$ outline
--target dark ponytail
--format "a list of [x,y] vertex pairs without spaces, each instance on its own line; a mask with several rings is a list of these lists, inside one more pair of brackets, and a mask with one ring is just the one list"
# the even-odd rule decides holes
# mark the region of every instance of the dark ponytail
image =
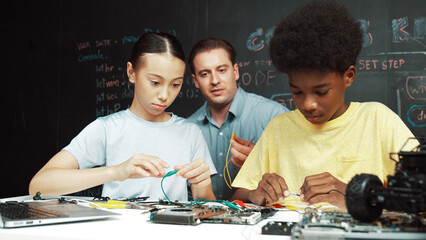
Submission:
[[185,62],[185,54],[182,46],[178,39],[174,36],[170,34],[166,33],[156,33],[152,32],[150,33],[146,33],[141,36],[135,44],[132,51],[129,61],[132,65],[135,70],[142,65],[143,65],[143,61],[142,57],[148,53],[169,53],[175,57]]

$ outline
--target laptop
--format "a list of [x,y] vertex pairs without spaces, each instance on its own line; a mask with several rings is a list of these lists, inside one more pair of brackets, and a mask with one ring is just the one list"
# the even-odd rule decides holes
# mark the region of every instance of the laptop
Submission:
[[0,228],[10,228],[30,226],[50,224],[72,222],[107,218],[116,216],[121,214],[99,209],[85,206],[68,201],[53,200],[23,202],[11,201],[0,203]]

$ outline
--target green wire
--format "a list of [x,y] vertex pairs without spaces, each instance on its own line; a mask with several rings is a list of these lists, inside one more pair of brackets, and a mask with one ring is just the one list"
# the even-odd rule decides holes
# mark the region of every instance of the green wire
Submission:
[[239,210],[240,208],[239,206],[231,202],[224,200],[208,200],[203,198],[201,199],[197,199],[191,200],[189,204],[185,205],[186,208],[186,206],[197,205],[202,205],[209,202],[216,202],[221,203],[229,207],[234,209]]
[[[234,209],[239,210],[240,208],[239,206],[231,202],[224,200],[208,200],[204,198],[200,199],[197,199],[191,200],[189,204],[185,205],[186,208],[186,206],[195,205],[202,205],[209,202],[218,202],[224,204],[229,207]],[[163,180],[167,177],[171,176],[177,173],[178,171],[179,170],[174,170],[165,174],[161,181],[161,189],[163,193],[169,202],[170,203],[171,203],[170,199],[168,197],[163,188]]]
[[170,171],[167,173],[165,175],[162,179],[161,182],[161,189],[163,193],[169,202],[170,203],[171,203],[170,199],[168,197],[163,188],[163,180],[167,177],[171,176],[177,173],[179,171],[177,170],[172,170],[174,171]]

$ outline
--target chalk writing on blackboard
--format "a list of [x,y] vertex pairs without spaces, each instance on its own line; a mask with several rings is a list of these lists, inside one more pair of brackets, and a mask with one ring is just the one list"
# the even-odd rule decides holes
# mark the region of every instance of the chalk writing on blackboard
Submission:
[[295,110],[296,108],[296,107],[292,98],[291,93],[281,93],[277,94],[274,94],[269,98],[281,104],[291,110]]
[[418,17],[414,18],[413,35],[412,37],[407,28],[409,25],[409,19],[406,15],[405,17],[398,18],[396,19],[392,19],[392,42],[395,43],[399,43],[408,42],[410,39],[424,46],[426,46],[425,45],[417,40],[421,39],[425,39],[426,35],[426,18],[424,17]]
[[[248,50],[253,51],[259,51],[265,48],[265,46],[269,46],[270,40],[272,38],[274,31],[276,27],[272,26],[273,27],[269,27],[265,32],[262,28],[257,28],[254,32],[250,33],[246,41],[246,46]],[[364,36],[363,37],[363,47],[367,47],[371,45],[373,41],[373,39],[372,34],[368,32],[369,30],[370,22],[369,20],[361,19],[357,19],[360,23]]]
[[392,27],[393,35],[392,42],[397,43],[401,42],[405,42],[409,40],[409,35],[410,35],[405,29],[408,25],[408,17],[403,17],[401,18],[392,20]]
[[408,111],[407,114],[407,118],[409,123],[414,127],[426,127],[426,105],[412,105]]
[[368,20],[362,19],[358,19],[359,24],[360,22],[361,29],[363,32],[363,46],[364,48],[369,46],[373,43],[373,39],[372,35],[369,31],[370,21]]
[[[406,113],[407,120],[409,124],[413,127],[426,127],[426,105],[424,105],[426,98],[426,76],[408,76],[405,80],[405,88],[401,88],[406,91],[408,98],[407,97],[408,103],[407,101],[409,107]],[[400,94],[397,95],[398,99],[400,98]]]
[[426,76],[408,76],[406,80],[406,90],[410,99],[415,100],[426,100]]
[[357,70],[362,71],[380,72],[381,71],[416,71],[423,70],[426,66],[426,51],[415,51],[413,52],[392,52],[373,54],[368,55],[360,56],[357,63]]
[[272,69],[268,69],[266,70],[258,70],[254,73],[246,72],[241,73],[239,83],[245,85],[245,86],[252,85],[259,86],[263,85],[270,86],[274,85],[273,81],[276,77],[276,71]]
[[[133,35],[126,35],[121,38],[122,40],[122,44],[125,45],[130,43],[132,44],[136,42],[139,39],[140,35],[137,36]],[[158,33],[161,32],[160,29],[154,29],[147,27],[144,28],[144,33],[154,32]],[[174,29],[170,29],[166,32],[175,36],[176,36],[176,30]]]
[[249,51],[257,51],[262,50],[265,46],[265,45],[269,46],[269,43],[275,29],[275,27],[269,27],[265,33],[264,32],[262,28],[257,28],[255,32],[250,33],[248,38],[246,42],[246,45]]
[[123,42],[107,38],[105,39],[98,39],[90,41],[83,41],[76,44],[76,47],[79,53],[77,59],[77,63],[84,65],[86,69],[92,69],[92,71],[88,72],[88,76],[93,76],[93,83],[96,89],[95,99],[96,107],[95,112],[97,117],[107,115],[118,111],[128,106],[121,100],[132,98],[133,95],[127,87],[127,81],[124,68],[115,66],[112,62],[117,62],[117,60],[109,58],[108,54],[112,54],[111,49],[116,48],[122,44]]
[[77,60],[78,60],[79,63],[88,61],[99,60],[104,60],[108,59],[108,57],[104,55],[101,51],[102,50],[97,50],[97,52],[92,54],[84,55],[79,55]]
[[[194,87],[191,87],[194,85],[192,77],[188,74],[187,73],[184,77],[184,86],[186,87],[182,87],[177,97],[177,99],[188,99],[190,100],[200,98],[201,96],[200,90]],[[190,87],[187,86],[192,86]]]
[[[95,113],[97,117],[106,115],[128,108],[133,97],[133,91],[129,86],[125,68],[126,58],[135,42],[140,38],[140,35],[134,35],[130,34],[115,38],[102,38],[91,40],[85,40],[74,43],[77,50],[77,57],[76,61],[85,72],[86,75],[91,77],[90,81],[96,90],[94,98],[96,105]],[[183,97],[190,98],[198,97],[198,91],[190,89],[179,96]],[[152,32],[160,32],[160,30],[147,27],[144,30],[145,33]],[[175,29],[171,29],[166,32],[176,35]],[[122,66],[117,66],[117,64],[122,64]]]
[[414,20],[414,36],[419,39],[425,39],[426,37],[426,17],[416,17]]

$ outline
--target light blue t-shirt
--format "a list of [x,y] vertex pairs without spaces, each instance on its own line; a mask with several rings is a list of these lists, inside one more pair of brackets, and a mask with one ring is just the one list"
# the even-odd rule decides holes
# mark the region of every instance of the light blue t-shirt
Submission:
[[[170,120],[163,122],[152,122],[141,119],[128,109],[107,116],[98,118],[83,129],[64,149],[71,153],[78,161],[80,170],[99,166],[110,166],[117,165],[127,160],[134,155],[142,153],[158,157],[168,163],[170,169],[165,169],[166,172],[172,171],[174,166],[187,164],[198,158],[204,159],[210,167],[211,174],[215,174],[216,170],[212,162],[206,143],[198,126],[184,119],[173,114]],[[102,196],[116,199],[148,196],[151,200],[166,199],[161,189],[161,178],[148,177],[137,179],[128,179],[124,181],[116,181],[104,183]],[[187,183],[186,179],[174,175],[164,179],[163,188],[170,200],[188,201]]]
[[[223,124],[219,127],[217,123],[212,119],[207,102],[187,119],[197,124],[202,131],[207,144],[218,174],[212,177],[212,183],[213,191],[217,199],[231,200],[233,194],[235,189],[229,189],[224,180],[223,171],[226,161],[226,156],[232,134],[234,131],[238,137],[248,140],[253,140],[253,144],[257,142],[268,123],[276,116],[282,113],[289,111],[286,107],[274,101],[259,95],[245,92],[241,87],[239,87]],[[239,169],[229,162],[228,167],[232,181],[238,173]],[[230,152],[228,158],[233,157]]]

